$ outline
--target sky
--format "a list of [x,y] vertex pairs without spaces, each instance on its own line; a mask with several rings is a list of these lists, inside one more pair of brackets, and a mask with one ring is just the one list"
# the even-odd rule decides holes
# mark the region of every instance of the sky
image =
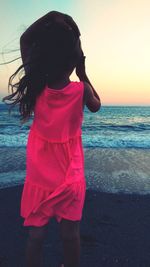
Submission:
[[[21,56],[19,40],[21,35],[25,30],[29,26],[38,19],[50,11],[54,10],[71,15],[79,27],[81,34],[81,42],[84,53],[86,57],[85,64],[87,76],[101,99],[102,105],[150,105],[150,15],[149,17],[150,4],[150,0],[74,0],[67,0],[63,1],[59,0],[52,1],[48,0],[28,0],[24,1],[16,0],[6,0],[1,4],[0,15],[1,34],[0,51],[0,63],[6,62]],[[21,58],[7,65],[0,65],[0,100],[8,94],[8,81],[10,77],[22,63]],[[70,78],[72,80],[79,80],[74,71]]]

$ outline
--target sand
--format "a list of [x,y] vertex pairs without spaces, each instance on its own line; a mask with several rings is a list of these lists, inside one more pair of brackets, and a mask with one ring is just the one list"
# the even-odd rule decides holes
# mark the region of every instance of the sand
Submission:
[[[111,267],[115,266],[126,267],[150,267],[150,235],[149,231],[150,223],[150,195],[124,194],[116,194],[99,192],[87,189],[83,215],[80,225],[81,245],[81,262],[80,267],[90,266],[95,267]],[[20,200],[23,187],[22,185],[3,189],[0,189],[0,267],[24,267],[24,254],[28,232],[28,227],[23,227],[23,218],[20,217]],[[44,243],[43,251],[44,259],[44,267],[58,267],[62,256],[62,245],[59,233],[59,225],[54,217],[49,223],[49,230],[48,235]]]
[[[85,166],[85,173],[87,184],[87,189],[91,189],[96,190],[103,192],[114,192],[112,193],[120,192],[133,193],[150,194],[150,149],[121,148],[84,148]],[[26,152],[25,148],[21,147],[16,148],[10,147],[0,148],[0,187],[6,187],[19,184],[23,184],[25,176],[26,160]]]

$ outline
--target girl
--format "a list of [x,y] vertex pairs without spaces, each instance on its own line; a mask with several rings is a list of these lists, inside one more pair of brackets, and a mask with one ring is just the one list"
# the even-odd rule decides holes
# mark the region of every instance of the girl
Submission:
[[[42,251],[43,245],[47,232],[50,218],[55,217],[60,224],[60,231],[63,244],[64,260],[62,267],[78,267],[80,259],[80,222],[85,198],[86,186],[84,171],[84,158],[82,142],[82,132],[81,128],[82,124],[84,105],[88,107],[91,112],[95,112],[99,110],[101,105],[99,96],[92,86],[85,72],[85,57],[81,48],[80,33],[78,27],[74,21],[70,16],[56,11],[52,11],[45,15],[30,26],[23,34],[20,39],[21,54],[23,63],[9,79],[9,84],[12,88],[12,94],[3,98],[3,101],[8,100],[13,100],[12,107],[18,103],[20,113],[22,117],[21,123],[25,123],[34,111],[34,118],[29,133],[26,152],[26,176],[21,199],[21,208],[20,212],[24,220],[23,226],[29,226],[29,232],[26,251],[26,267],[40,267],[42,263]],[[12,85],[11,81],[22,68],[24,68],[25,73],[18,83]],[[74,69],[81,82],[70,81],[69,77]],[[13,93],[13,87],[18,89]]]

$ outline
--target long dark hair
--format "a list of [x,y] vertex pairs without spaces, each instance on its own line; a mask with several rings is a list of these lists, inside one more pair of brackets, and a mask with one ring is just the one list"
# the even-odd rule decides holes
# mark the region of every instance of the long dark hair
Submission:
[[[15,105],[19,105],[19,111],[22,117],[20,120],[22,124],[26,122],[29,119],[33,112],[37,97],[42,93],[47,82],[51,83],[56,81],[66,73],[66,72],[74,69],[79,59],[75,48],[80,35],[79,31],[76,31],[70,27],[68,27],[64,24],[59,22],[51,22],[50,24],[42,28],[40,33],[38,33],[38,37],[35,41],[30,50],[30,57],[26,63],[21,65],[14,73],[10,76],[8,84],[8,92],[10,86],[11,88],[12,94],[6,96],[1,100],[4,102],[10,106],[9,113]],[[12,82],[15,77],[20,71],[22,76],[19,80],[19,82],[13,84]],[[11,104],[4,101],[8,100],[12,102]],[[14,92],[14,88],[17,90]]]

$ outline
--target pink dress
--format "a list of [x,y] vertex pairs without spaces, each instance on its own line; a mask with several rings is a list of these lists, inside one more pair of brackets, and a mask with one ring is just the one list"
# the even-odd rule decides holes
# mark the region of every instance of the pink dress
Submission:
[[59,90],[45,87],[40,96],[38,96],[34,110],[34,119],[29,132],[26,151],[26,175],[21,198],[21,205],[20,214],[24,219],[23,226],[42,226],[48,223],[51,217],[56,217],[57,222],[60,222],[62,218],[74,221],[81,220],[85,197],[86,189],[86,182],[84,174],[84,155],[82,143],[82,129],[81,129],[83,117],[83,100],[84,84],[83,82],[71,81],[67,86]]

